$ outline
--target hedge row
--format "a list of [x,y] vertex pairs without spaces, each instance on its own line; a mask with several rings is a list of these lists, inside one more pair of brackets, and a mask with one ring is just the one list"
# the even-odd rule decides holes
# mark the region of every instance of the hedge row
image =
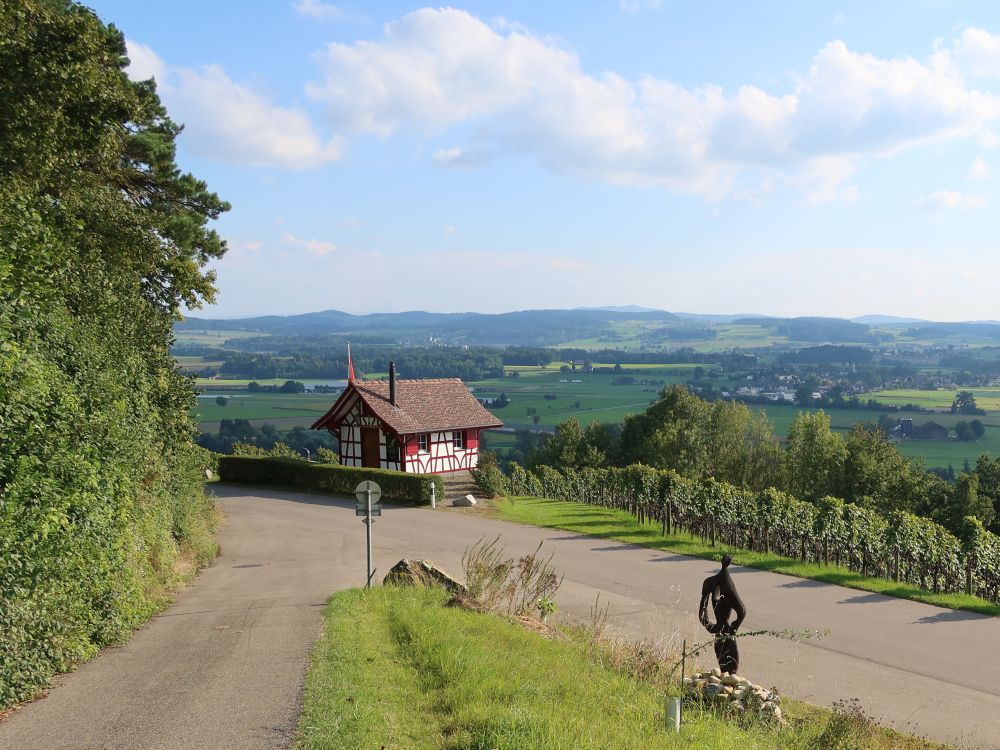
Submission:
[[429,504],[431,500],[431,487],[435,485],[437,498],[444,499],[444,485],[440,476],[428,474],[414,474],[388,470],[339,466],[341,465],[315,463],[296,458],[249,456],[224,456],[219,458],[219,473],[222,480],[228,482],[285,487],[351,496],[360,482],[370,480],[380,485],[383,500],[417,504]]
[[870,509],[827,496],[816,503],[803,502],[773,488],[757,492],[710,479],[698,481],[685,478],[670,470],[659,470],[638,464],[630,467],[557,471],[545,465],[530,473],[515,463],[507,477],[494,470],[478,475],[482,490],[494,494],[529,495],[591,504],[628,511],[642,521],[660,522],[666,535],[679,527],[710,541],[827,564],[834,562],[862,574],[908,582],[932,592],[971,592],[1000,604],[1000,537],[987,532],[975,518],[967,518],[960,538],[931,520],[900,511],[883,518]]

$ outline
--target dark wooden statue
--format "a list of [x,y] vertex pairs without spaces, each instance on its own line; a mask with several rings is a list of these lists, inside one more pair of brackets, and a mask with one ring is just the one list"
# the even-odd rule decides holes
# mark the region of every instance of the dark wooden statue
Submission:
[[[746,610],[738,594],[728,569],[733,559],[728,555],[722,557],[722,568],[720,572],[704,580],[699,610],[699,620],[708,631],[716,635],[715,652],[722,672],[737,673],[739,666],[739,656],[736,639],[732,637],[737,631],[746,616]],[[715,622],[710,622],[708,616],[708,606],[710,598]],[[737,618],[732,622],[728,621],[734,611]]]

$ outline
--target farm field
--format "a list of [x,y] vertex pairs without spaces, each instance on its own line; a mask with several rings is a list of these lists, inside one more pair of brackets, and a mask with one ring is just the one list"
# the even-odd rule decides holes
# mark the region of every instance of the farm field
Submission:
[[[643,412],[666,384],[689,382],[697,365],[671,365],[629,366],[621,373],[559,372],[560,363],[554,363],[546,367],[508,367],[508,371],[516,371],[520,375],[474,382],[469,384],[478,398],[495,398],[505,393],[511,402],[507,408],[491,410],[510,427],[550,428],[575,416],[583,425],[593,421],[614,423],[623,421],[626,414]],[[653,384],[613,385],[613,381],[622,376],[657,382]],[[532,417],[537,415],[537,426]]]
[[[961,389],[947,390],[943,389],[930,391],[926,390],[902,389],[877,391],[866,395],[883,403],[901,405],[911,403],[924,408],[932,409],[949,410],[953,401],[959,390],[967,390],[974,394],[979,407],[991,411],[1000,410],[1000,389],[993,387],[970,387]],[[968,419],[977,417],[965,415],[961,418]]]
[[175,336],[176,344],[190,344],[214,347],[222,347],[227,340],[232,339],[269,335],[251,331],[229,330],[175,330]]
[[[245,388],[251,381],[263,386],[280,386],[290,379],[288,378],[195,378],[194,385],[201,389],[230,390],[238,388]],[[342,387],[346,384],[346,380],[332,379],[320,379],[294,378],[295,382],[300,382],[307,386],[316,385],[326,385]]]
[[196,371],[208,368],[220,368],[224,362],[220,359],[198,356],[175,355],[174,359],[176,360],[181,369],[186,371],[191,370]]
[[[199,398],[193,413],[194,418],[201,424],[215,422],[224,419],[264,420],[288,428],[301,424],[307,426],[324,413],[334,402],[336,395],[330,394],[315,395],[305,394],[249,393],[243,392],[212,393],[208,398]],[[229,402],[224,406],[219,405],[214,401],[217,395],[223,395]]]

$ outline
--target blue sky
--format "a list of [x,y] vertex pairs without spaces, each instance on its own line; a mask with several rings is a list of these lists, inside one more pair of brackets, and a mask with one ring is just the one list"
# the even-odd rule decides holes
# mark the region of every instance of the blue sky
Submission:
[[231,248],[217,266],[219,300],[199,314],[222,317],[335,309],[356,312],[411,310],[498,312],[514,309],[636,304],[676,311],[851,316],[874,312],[948,320],[1000,318],[997,202],[1000,161],[1000,4],[934,1],[845,3],[682,3],[665,0],[475,3],[449,8],[397,2],[332,4],[320,0],[142,3],[103,0],[92,4],[100,16],[125,31],[135,78],[155,77],[169,112],[184,125],[178,160],[234,205],[218,226]]

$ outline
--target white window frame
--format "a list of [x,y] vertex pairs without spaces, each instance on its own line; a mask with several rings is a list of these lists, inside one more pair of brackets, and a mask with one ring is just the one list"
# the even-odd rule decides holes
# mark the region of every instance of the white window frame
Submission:
[[452,431],[452,440],[453,448],[460,450],[467,450],[467,439],[465,430],[460,431]]
[[418,436],[418,452],[426,453],[429,452],[429,447],[430,441],[428,433],[419,433]]

